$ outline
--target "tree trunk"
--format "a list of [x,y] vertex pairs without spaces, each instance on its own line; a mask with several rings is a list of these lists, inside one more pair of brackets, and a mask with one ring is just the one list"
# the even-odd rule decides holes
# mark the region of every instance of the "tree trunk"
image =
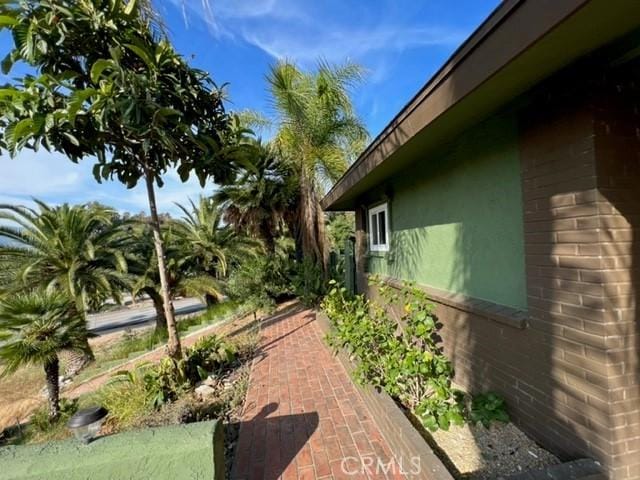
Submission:
[[300,180],[300,188],[299,221],[301,242],[303,255],[319,265],[322,265],[322,255],[318,244],[317,217],[316,206],[317,208],[317,200],[315,197],[315,193],[312,186],[303,176]]
[[167,324],[168,340],[167,348],[169,356],[175,359],[179,359],[182,353],[174,312],[170,296],[168,276],[166,268],[163,243],[159,218],[158,216],[154,188],[154,175],[148,170],[145,171],[145,179],[151,216],[151,225],[153,232],[161,286],[161,292],[163,300],[163,308]]
[[267,253],[272,255],[275,253],[276,247],[275,237],[273,233],[273,228],[268,221],[263,221],[260,225],[260,235],[264,242]]
[[[84,340],[81,348],[70,349],[65,351],[66,357],[65,377],[70,378],[75,376],[96,359],[88,340],[88,333],[87,336]],[[84,306],[84,302],[77,298],[76,303],[80,312],[82,312],[86,323],[86,310]]]
[[46,383],[49,411],[49,417],[51,421],[57,419],[60,413],[59,398],[59,361],[57,357],[44,363],[44,368],[46,379]]
[[326,240],[325,215],[318,199],[314,197],[316,212],[316,229],[317,233],[316,240],[319,252],[320,252],[320,257],[322,268],[325,278],[325,280],[328,279],[329,269],[328,265],[329,263],[329,253]]
[[70,350],[65,351],[66,360],[65,377],[70,378],[75,376],[92,362],[96,359],[91,348],[87,340],[85,340],[85,344],[83,348]]
[[162,295],[158,293],[155,289],[151,288],[145,288],[143,291],[149,296],[152,301],[154,308],[156,312],[156,324],[155,328],[156,332],[161,334],[165,337],[169,336],[168,335],[167,322],[166,316],[164,310],[164,304]]

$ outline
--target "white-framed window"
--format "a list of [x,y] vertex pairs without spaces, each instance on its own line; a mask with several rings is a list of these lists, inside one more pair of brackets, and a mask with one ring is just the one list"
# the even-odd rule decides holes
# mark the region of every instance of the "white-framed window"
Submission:
[[384,203],[368,210],[369,228],[369,247],[370,251],[385,252],[389,250],[390,238],[389,223],[388,208],[388,204]]

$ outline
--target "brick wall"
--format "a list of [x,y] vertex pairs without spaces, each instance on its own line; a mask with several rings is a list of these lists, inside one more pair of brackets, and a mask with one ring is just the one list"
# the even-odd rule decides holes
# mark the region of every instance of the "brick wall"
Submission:
[[619,71],[611,70],[603,74],[594,107],[595,150],[597,174],[600,243],[593,248],[602,258],[602,269],[597,278],[602,285],[604,298],[606,356],[602,361],[608,365],[608,374],[611,454],[610,463],[616,479],[640,479],[640,379],[638,360],[640,341],[638,332],[637,303],[639,273],[640,229],[640,86],[636,83],[640,73],[638,66],[627,66]]
[[[525,219],[529,311],[532,328],[550,321],[553,367],[561,372],[561,379],[552,386],[560,392],[557,409],[565,412],[566,425],[587,442],[585,452],[602,461],[613,479],[640,479],[640,398],[638,361],[639,343],[636,301],[639,268],[634,256],[640,251],[637,237],[640,217],[640,139],[638,69],[632,65],[617,69],[594,67],[566,72],[565,76],[540,87],[545,91],[522,116],[521,149]],[[583,80],[576,87],[576,77]]]
[[522,166],[523,198],[528,307],[530,329],[525,336],[538,346],[531,349],[531,367],[539,370],[534,376],[518,380],[523,390],[530,389],[532,408],[526,409],[523,424],[547,445],[570,456],[585,455],[606,462],[610,456],[609,404],[607,347],[604,334],[607,317],[605,310],[605,293],[600,274],[603,264],[599,249],[600,235],[596,161],[594,139],[594,116],[589,100],[590,94],[586,85],[573,91],[560,79],[557,84],[547,84],[540,87],[540,93],[533,95],[531,104],[521,112],[520,150]]
[[[447,354],[454,361],[457,382],[473,391],[496,390],[507,399],[514,421],[543,445],[566,458],[592,457],[602,462],[612,480],[640,479],[640,398],[638,356],[640,349],[636,304],[640,268],[633,256],[640,252],[637,236],[640,223],[640,125],[637,87],[632,79],[640,77],[627,67],[614,75],[610,69],[581,65],[567,71],[530,92],[529,103],[519,108],[519,146],[521,159],[527,287],[527,328],[518,328],[460,304],[436,302]],[[358,264],[359,278],[363,277],[365,259],[361,248]],[[365,239],[363,215],[359,213],[358,234]]]

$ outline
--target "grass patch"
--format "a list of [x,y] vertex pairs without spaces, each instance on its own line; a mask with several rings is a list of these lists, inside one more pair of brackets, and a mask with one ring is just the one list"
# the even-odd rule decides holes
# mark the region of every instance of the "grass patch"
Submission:
[[[39,402],[28,410],[34,412],[30,423],[0,430],[0,445],[37,443],[67,438],[72,436],[65,424],[77,409],[99,404],[108,409],[110,413],[103,428],[103,435],[147,426],[194,422],[216,418],[233,419],[242,406],[246,393],[249,378],[250,362],[256,348],[258,336],[257,329],[253,328],[241,334],[223,337],[233,348],[236,353],[234,360],[212,373],[219,378],[217,396],[206,403],[196,398],[193,392],[193,385],[180,391],[177,398],[157,408],[150,400],[149,386],[142,378],[133,382],[114,381],[75,401],[62,401],[62,414],[56,422],[49,423],[46,407],[37,408],[46,401],[39,394],[45,380],[40,368],[31,368],[22,372],[22,377],[15,376],[0,380],[0,393],[3,387],[18,388],[27,378],[29,385],[21,386],[23,392],[30,391]],[[76,379],[76,384],[80,380],[117,366],[127,360],[163,344],[165,340],[155,336],[152,330],[135,334],[129,333],[120,341],[96,350],[96,362]],[[199,315],[179,321],[182,336],[209,325],[217,323],[238,315],[245,311],[242,305],[234,302],[228,302],[211,307]],[[10,396],[13,401],[22,394]],[[15,424],[16,417],[6,426]],[[0,406],[3,399],[0,395]]]
[[[166,342],[166,337],[152,329],[138,331],[126,331],[120,340],[102,349],[94,351],[96,358],[94,363],[79,373],[75,380],[76,384],[108,370],[124,362],[129,359],[134,358],[161,346]],[[208,307],[204,312],[178,320],[178,330],[181,336],[185,336],[207,326],[226,320],[235,315],[242,313],[246,308],[233,300]]]
[[234,315],[244,312],[248,308],[235,301],[227,301],[227,302],[216,304],[207,308],[207,310],[201,314],[178,321],[178,330],[180,334],[187,335],[199,329],[204,326],[214,324],[227,319]]
[[34,411],[28,424],[15,426],[1,433],[4,438],[0,438],[2,445],[21,445],[31,443],[40,443],[68,438],[71,434],[67,426],[67,422],[78,409],[79,404],[77,400],[73,400],[61,399],[60,406],[60,415],[55,421],[51,422],[49,418],[49,412],[48,407],[44,406],[38,408]]

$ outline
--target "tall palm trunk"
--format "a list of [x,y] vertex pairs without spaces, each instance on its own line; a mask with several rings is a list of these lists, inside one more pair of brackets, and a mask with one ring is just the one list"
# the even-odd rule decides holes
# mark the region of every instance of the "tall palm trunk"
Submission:
[[151,226],[153,231],[154,241],[158,263],[158,267],[161,286],[161,292],[163,300],[163,308],[167,322],[168,342],[167,347],[169,356],[176,359],[181,357],[182,352],[169,290],[169,284],[165,261],[164,248],[161,232],[160,222],[158,216],[154,188],[154,176],[148,169],[145,173],[145,179],[151,216]]
[[276,245],[274,232],[274,228],[272,226],[269,221],[262,221],[260,225],[260,235],[265,244],[265,248],[268,253],[273,255],[275,253]]
[[329,252],[327,246],[326,239],[325,216],[318,198],[315,198],[316,222],[316,230],[317,234],[316,236],[318,248],[320,252],[320,258],[323,272],[326,279],[329,273]]
[[[75,376],[86,367],[95,360],[95,355],[89,343],[88,336],[83,341],[83,345],[79,348],[68,350],[66,352],[66,358],[65,377],[70,378]],[[87,310],[84,297],[78,294],[73,283],[71,277],[68,280],[68,289],[69,293],[75,300],[78,312],[82,312],[86,325],[86,312]]]
[[299,232],[303,256],[307,258],[323,267],[322,254],[319,244],[317,224],[317,201],[314,189],[309,179],[302,175],[300,179],[300,199],[298,215],[300,228]]
[[59,400],[59,361],[56,355],[53,360],[48,360],[44,365],[46,380],[47,395],[49,408],[49,418],[53,420],[57,419],[60,413]]

